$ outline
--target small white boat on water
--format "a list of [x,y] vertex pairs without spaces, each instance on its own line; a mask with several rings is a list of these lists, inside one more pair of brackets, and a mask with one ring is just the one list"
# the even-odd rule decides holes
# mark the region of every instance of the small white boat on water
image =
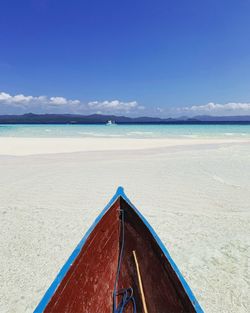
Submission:
[[106,126],[115,126],[116,125],[115,121],[109,120],[106,124]]

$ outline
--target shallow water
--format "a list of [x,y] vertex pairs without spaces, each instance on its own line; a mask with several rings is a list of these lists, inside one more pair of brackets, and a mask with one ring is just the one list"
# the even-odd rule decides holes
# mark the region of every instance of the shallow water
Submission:
[[77,137],[75,138],[87,137],[136,138],[188,138],[220,137],[231,138],[233,137],[242,138],[250,137],[250,125],[172,125],[117,125],[113,126],[99,125],[46,125],[0,125],[0,137],[43,137],[47,138],[56,137]]

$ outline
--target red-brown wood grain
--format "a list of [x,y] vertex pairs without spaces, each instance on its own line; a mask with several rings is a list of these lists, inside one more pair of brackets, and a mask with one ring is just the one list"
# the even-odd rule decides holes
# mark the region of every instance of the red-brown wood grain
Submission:
[[[137,306],[137,312],[143,312],[142,307],[141,298],[135,264],[133,256],[133,250],[136,252],[141,274],[142,281],[147,307],[149,313],[186,312],[195,312],[192,304],[185,292],[178,278],[155,240],[145,225],[139,217],[122,198],[121,200],[121,207],[124,211],[125,223],[125,236],[124,255],[119,282],[119,288],[126,288],[130,286],[133,288],[135,295]],[[130,305],[124,313],[131,312],[132,305]]]
[[[115,279],[117,272],[118,261],[121,245],[122,224],[120,210],[124,211],[124,225],[125,237],[122,263],[118,281],[118,289],[132,287],[137,308],[137,313],[143,313],[141,297],[135,263],[133,256],[133,250],[135,250],[140,269],[141,276],[147,307],[149,313],[186,312],[196,312],[192,304],[176,274],[156,241],[147,227],[137,214],[123,198],[119,197],[101,219],[89,236],[81,251],[74,262],[52,297],[45,310],[46,313],[113,313],[113,296]],[[123,313],[128,313],[132,312],[132,304],[129,304]]]
[[99,313],[112,312],[113,299],[112,295],[117,268],[119,249],[119,234],[120,230],[119,215],[119,204],[120,200],[117,200],[113,206],[108,211],[97,225],[88,238],[80,253],[59,286],[44,312],[71,313]]

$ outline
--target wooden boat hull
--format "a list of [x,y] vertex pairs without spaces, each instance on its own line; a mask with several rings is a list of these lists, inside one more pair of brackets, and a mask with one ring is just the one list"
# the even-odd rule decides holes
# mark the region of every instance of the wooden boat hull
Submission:
[[[149,313],[181,312],[203,312],[193,294],[164,246],[154,231],[137,209],[133,206],[120,187],[115,195],[91,227],[70,257],[47,292],[34,312],[83,313],[112,313],[114,302],[113,294],[115,289],[132,288],[137,313],[144,312],[142,300],[142,290],[140,289],[138,273],[132,251],[135,251],[140,269],[140,272],[147,309]],[[133,306],[131,301],[125,308],[123,312],[133,312]],[[122,250],[122,255],[120,271],[117,271]],[[120,296],[115,300],[120,301]],[[115,287],[116,278],[117,282]]]

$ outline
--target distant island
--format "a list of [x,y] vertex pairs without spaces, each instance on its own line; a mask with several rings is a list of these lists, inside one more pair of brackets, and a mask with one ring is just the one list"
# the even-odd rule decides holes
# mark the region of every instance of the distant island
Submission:
[[144,117],[132,117],[109,115],[96,114],[88,115],[60,114],[38,114],[28,113],[21,115],[0,115],[0,124],[104,124],[111,120],[118,124],[250,124],[250,116],[208,116],[204,115],[202,116],[173,118]]

